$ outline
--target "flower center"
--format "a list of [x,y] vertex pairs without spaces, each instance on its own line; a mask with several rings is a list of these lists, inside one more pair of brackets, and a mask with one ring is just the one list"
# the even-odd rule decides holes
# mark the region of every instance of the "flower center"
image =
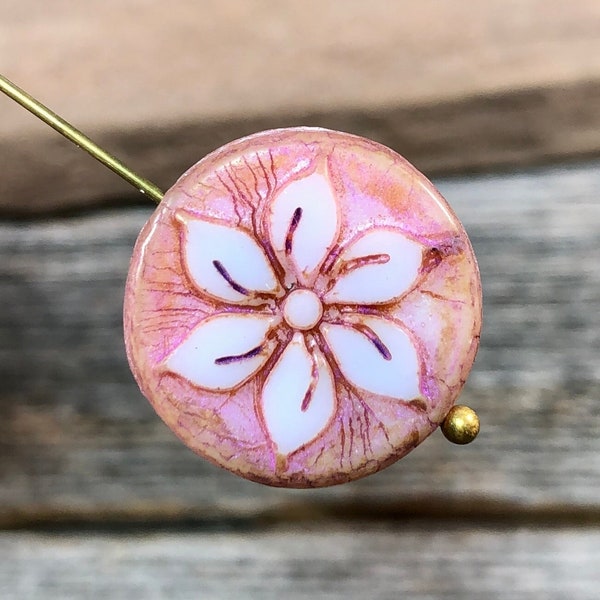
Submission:
[[292,328],[302,330],[308,330],[315,326],[320,320],[323,314],[323,309],[321,301],[315,293],[306,289],[298,289],[291,292],[284,301],[283,308],[283,315],[285,320]]

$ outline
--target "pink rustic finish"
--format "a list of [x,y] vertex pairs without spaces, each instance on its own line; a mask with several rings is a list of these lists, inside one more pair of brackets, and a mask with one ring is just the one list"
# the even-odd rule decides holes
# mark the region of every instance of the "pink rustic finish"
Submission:
[[392,150],[357,136],[319,129],[301,128],[265,132],[225,145],[188,170],[169,191],[139,236],[134,252],[125,295],[125,335],[129,362],[140,388],[169,427],[195,452],[244,477],[274,486],[311,487],[341,483],[373,473],[408,453],[438,426],[456,400],[476,356],[481,322],[481,288],[477,266],[468,238],[450,208],[426,178]]

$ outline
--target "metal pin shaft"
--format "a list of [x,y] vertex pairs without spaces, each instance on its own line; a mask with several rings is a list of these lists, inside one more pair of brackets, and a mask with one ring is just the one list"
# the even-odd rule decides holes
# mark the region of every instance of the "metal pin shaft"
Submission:
[[0,74],[0,90],[54,129],[132,185],[139,191],[149,197],[158,204],[165,194],[155,184],[137,174],[112,155],[100,147],[80,131],[9,80]]

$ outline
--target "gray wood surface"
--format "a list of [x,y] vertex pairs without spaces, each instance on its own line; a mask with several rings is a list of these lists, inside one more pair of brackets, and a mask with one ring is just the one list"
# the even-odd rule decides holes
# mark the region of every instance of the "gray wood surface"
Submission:
[[536,172],[447,179],[438,184],[467,226],[480,262],[485,293],[484,326],[481,350],[462,400],[477,409],[483,421],[482,435],[471,447],[452,447],[437,433],[404,460],[379,474],[353,484],[317,491],[274,490],[241,480],[202,461],[178,443],[139,394],[128,371],[121,340],[121,307],[123,286],[133,241],[151,209],[139,208],[105,211],[63,219],[0,223],[0,451],[0,525],[13,527],[51,522],[166,521],[272,518],[336,514],[440,515],[568,519],[575,513],[593,519],[600,515],[600,329],[598,317],[600,306],[600,164],[594,163],[576,167],[543,169]]
[[[485,302],[481,351],[461,399],[480,413],[483,433],[471,447],[453,447],[438,432],[402,461],[368,479],[328,489],[291,491],[251,484],[210,465],[183,447],[160,421],[134,385],[123,351],[121,313],[123,288],[133,241],[151,209],[125,184],[4,97],[0,103],[0,600],[244,599],[593,600],[600,597],[600,139],[600,4],[597,0],[486,2],[424,0],[418,3],[350,2],[343,0],[272,3],[268,0],[182,1],[171,11],[159,0],[86,2],[55,0],[50,11],[35,0],[0,0],[0,70],[56,109],[137,170],[165,187],[200,156],[235,137],[269,127],[309,124],[351,131],[391,145],[428,173],[463,173],[437,182],[469,230],[482,270]],[[492,175],[463,175],[471,171],[595,157],[597,162]]]
[[600,596],[600,529],[567,528],[543,530],[527,527],[512,530],[475,524],[459,526],[445,522],[428,525],[397,522],[385,526],[360,523],[343,526],[324,522],[306,527],[288,526],[249,532],[222,532],[87,534],[0,534],[0,596],[5,600],[137,599],[218,600],[382,599],[451,600],[592,600]]

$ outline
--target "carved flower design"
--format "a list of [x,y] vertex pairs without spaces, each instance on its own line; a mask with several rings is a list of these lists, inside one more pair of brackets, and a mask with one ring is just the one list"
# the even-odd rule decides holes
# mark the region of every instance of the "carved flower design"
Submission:
[[204,390],[229,393],[256,378],[259,417],[279,454],[289,455],[322,434],[337,413],[339,380],[361,393],[381,395],[407,402],[420,396],[420,361],[411,336],[400,322],[389,317],[388,309],[414,288],[423,263],[423,246],[393,227],[376,227],[368,225],[346,244],[339,245],[341,210],[327,175],[319,172],[289,182],[266,202],[261,221],[265,228],[232,225],[180,211],[174,215],[182,227],[182,254],[187,275],[196,292],[216,304],[218,311],[202,320],[166,359],[165,368]]

